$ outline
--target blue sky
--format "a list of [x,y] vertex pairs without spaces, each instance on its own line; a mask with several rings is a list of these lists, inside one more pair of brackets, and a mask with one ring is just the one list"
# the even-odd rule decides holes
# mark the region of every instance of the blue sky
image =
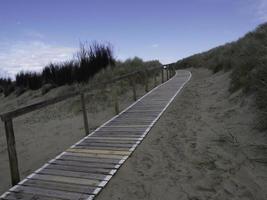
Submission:
[[39,70],[50,62],[57,62],[72,58],[79,45],[79,41],[92,41],[109,42],[113,45],[116,58],[123,60],[137,55],[145,60],[157,59],[164,63],[173,62],[188,56],[237,39],[261,23],[267,21],[267,0],[152,0],[41,0],[2,0],[0,6],[0,74],[4,76],[8,75],[12,76],[20,70]]

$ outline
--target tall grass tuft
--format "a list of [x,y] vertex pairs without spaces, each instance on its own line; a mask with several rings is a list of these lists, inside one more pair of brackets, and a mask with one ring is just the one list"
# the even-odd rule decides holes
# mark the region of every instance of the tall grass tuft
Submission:
[[77,82],[79,83],[88,81],[91,78],[97,73],[103,69],[107,68],[109,66],[114,66],[115,62],[112,49],[110,45],[100,44],[96,42],[90,44],[86,43],[80,44],[80,49],[77,53],[76,59],[60,63],[52,63],[45,67],[40,73],[32,72],[21,72],[16,75],[15,83],[17,87],[27,88],[32,90],[36,90],[40,88],[45,84],[53,84],[57,86],[60,86]]
[[0,93],[3,93],[5,97],[6,97],[10,94],[15,90],[14,84],[12,82],[10,78],[0,78]]

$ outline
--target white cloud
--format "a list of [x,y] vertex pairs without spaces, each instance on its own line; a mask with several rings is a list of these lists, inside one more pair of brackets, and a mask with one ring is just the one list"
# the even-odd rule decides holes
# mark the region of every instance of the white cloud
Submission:
[[39,71],[46,65],[51,62],[57,62],[64,61],[68,60],[72,58],[74,53],[77,49],[69,47],[59,46],[50,45],[40,41],[32,41],[28,42],[22,41],[21,42],[11,43],[10,42],[8,46],[5,42],[5,46],[1,45],[0,54],[0,69],[2,72],[2,74],[7,74],[13,77],[17,72],[22,71],[29,71],[27,70],[35,71]]
[[7,78],[11,76],[11,74],[10,74],[6,71],[0,68],[0,78]]
[[43,39],[46,37],[41,33],[40,32],[33,30],[24,30],[24,35],[30,38],[35,39],[33,38],[38,39]]
[[267,0],[258,0],[257,4],[256,13],[259,19],[263,21],[267,21]]
[[267,0],[242,0],[244,1],[240,1],[239,4],[238,4],[241,9],[239,10],[243,13],[252,17],[253,22],[261,23],[267,21]]

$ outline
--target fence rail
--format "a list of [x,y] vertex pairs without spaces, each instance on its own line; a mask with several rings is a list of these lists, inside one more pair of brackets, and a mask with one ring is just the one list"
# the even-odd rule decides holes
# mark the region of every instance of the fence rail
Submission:
[[[130,81],[130,85],[132,86],[133,92],[133,100],[135,101],[137,100],[136,89],[136,84],[134,80],[134,77],[141,73],[145,73],[145,92],[148,92],[149,77],[150,73],[154,78],[154,86],[156,86],[156,77],[157,73],[161,71],[161,82],[167,81],[172,76],[175,74],[175,71],[173,63],[161,66],[139,71],[137,71],[123,75],[119,77],[114,78],[109,81],[104,82],[91,85],[90,89],[86,89],[53,98],[36,103],[23,107],[19,108],[15,110],[0,114],[0,118],[4,123],[7,143],[7,147],[9,159],[9,163],[11,175],[11,181],[12,185],[16,185],[20,181],[20,177],[18,163],[15,141],[15,136],[13,126],[13,119],[20,116],[60,102],[73,97],[80,95],[81,101],[81,105],[83,116],[85,134],[88,135],[89,133],[88,117],[87,116],[86,105],[84,97],[84,94],[92,91],[92,88],[97,88],[116,83],[117,81],[126,80]],[[118,114],[119,112],[119,105],[118,101],[117,92],[113,92],[115,113]],[[166,75],[166,79],[164,77],[164,70]]]

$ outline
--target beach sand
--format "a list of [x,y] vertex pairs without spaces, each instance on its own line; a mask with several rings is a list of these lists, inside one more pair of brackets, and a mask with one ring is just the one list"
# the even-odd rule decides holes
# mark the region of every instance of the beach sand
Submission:
[[228,91],[229,81],[229,73],[221,72],[213,75],[207,69],[191,69],[193,75],[191,80],[175,99],[141,144],[97,197],[96,200],[142,200],[175,200],[179,200],[236,199],[251,199],[262,200],[267,199],[267,166],[266,161],[267,153],[266,132],[262,133],[255,129],[255,109],[253,105],[253,97],[245,97],[240,91],[231,95]]
[[[29,175],[48,161],[56,156],[65,150],[85,136],[80,99],[78,96],[67,100],[27,114],[17,118],[13,121],[19,165],[19,169],[22,179]],[[94,96],[85,95],[89,125],[89,129],[92,131],[115,115],[114,104],[110,90],[105,91],[97,90]],[[28,91],[17,98],[14,94],[7,97],[0,96],[0,113],[12,110],[19,107],[68,93],[74,90],[76,86],[64,86],[53,90],[43,96],[40,91]],[[0,194],[8,190],[11,186],[8,155],[3,121],[0,121]],[[133,103],[132,95],[132,91],[130,90],[119,97],[119,106],[121,110]],[[137,90],[138,97],[145,95],[144,86],[138,85]],[[151,82],[150,88],[153,86]]]
[[[191,80],[174,100],[141,144],[110,181],[104,190],[97,196],[96,200],[142,199],[161,200],[166,199],[170,200],[185,199],[195,200],[218,199],[255,199],[260,200],[267,199],[266,133],[261,133],[255,128],[256,122],[255,109],[252,96],[245,97],[240,91],[229,95],[228,88],[230,80],[229,73],[220,72],[214,75],[206,69],[190,69],[193,75]],[[15,132],[20,169],[23,178],[41,166],[84,136],[84,131],[79,99],[75,98],[23,116],[14,120]],[[107,96],[100,100],[87,97],[90,128],[94,129],[114,115],[113,105]],[[28,92],[17,98],[12,97],[0,98],[0,108],[1,112],[9,110],[22,105],[61,94],[71,89],[67,87],[53,90],[43,97],[34,92]],[[10,188],[10,179],[5,137],[3,125],[0,122],[0,194]],[[131,96],[131,90],[121,98],[121,107],[125,107],[132,103]]]

